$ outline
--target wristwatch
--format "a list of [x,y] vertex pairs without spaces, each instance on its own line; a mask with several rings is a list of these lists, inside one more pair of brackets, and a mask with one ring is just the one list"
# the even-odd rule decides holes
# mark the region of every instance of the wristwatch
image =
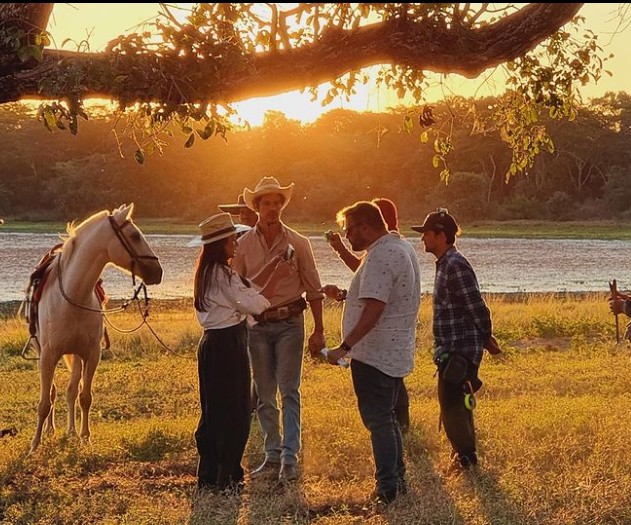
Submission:
[[340,348],[346,352],[350,352],[350,351],[352,347],[349,344],[344,341],[340,344]]

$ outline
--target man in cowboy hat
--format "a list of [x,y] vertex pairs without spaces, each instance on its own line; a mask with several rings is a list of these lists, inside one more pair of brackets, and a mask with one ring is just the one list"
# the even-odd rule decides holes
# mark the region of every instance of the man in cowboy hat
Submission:
[[[319,292],[321,285],[310,242],[307,238],[284,224],[281,220],[282,211],[290,201],[294,183],[284,187],[273,177],[263,177],[252,191],[246,188],[243,194],[245,205],[258,213],[259,219],[255,227],[240,238],[237,253],[233,261],[233,269],[245,277],[254,279],[275,258],[280,256],[293,259],[297,270],[276,287],[270,308],[255,318],[258,322],[250,331],[249,348],[253,377],[259,399],[257,413],[264,437],[265,462],[250,474],[256,476],[273,472],[282,483],[298,478],[298,454],[301,442],[300,428],[301,418],[300,388],[304,338],[304,310],[308,301],[314,320],[314,331],[309,338],[309,348],[319,350],[325,346],[322,312],[323,294]],[[282,437],[277,400],[278,389],[282,399]]]
[[229,213],[232,215],[238,216],[238,223],[252,227],[256,224],[258,217],[257,213],[246,205],[243,194],[240,194],[237,199],[237,203],[231,204],[221,204],[217,206],[220,211]]

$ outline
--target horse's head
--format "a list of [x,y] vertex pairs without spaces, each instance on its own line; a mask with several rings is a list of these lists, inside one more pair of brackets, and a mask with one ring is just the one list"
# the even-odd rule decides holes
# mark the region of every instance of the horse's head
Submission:
[[132,215],[134,206],[132,202],[129,206],[123,205],[113,211],[108,218],[115,234],[112,240],[108,245],[108,251],[111,261],[115,264],[132,272],[143,280],[147,284],[158,284],[162,281],[163,270],[159,262],[158,258],[148,244],[142,232],[132,221]]

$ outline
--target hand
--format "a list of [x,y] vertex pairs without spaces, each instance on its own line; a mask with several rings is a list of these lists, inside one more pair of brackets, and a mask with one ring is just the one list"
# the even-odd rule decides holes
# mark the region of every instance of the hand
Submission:
[[339,347],[329,350],[326,360],[327,359],[328,363],[334,365],[338,365],[338,360],[342,358],[346,355],[347,352],[343,349],[338,346]]
[[335,300],[339,300],[343,293],[342,289],[341,289],[335,285],[329,284],[322,287],[319,291],[325,294],[329,298]]
[[497,355],[501,353],[502,351],[497,340],[494,335],[491,335],[484,348],[492,355]]
[[621,298],[617,297],[619,298],[610,299],[609,301],[610,305],[610,310],[611,310],[613,314],[617,315],[623,313],[624,313],[624,307],[625,299]]
[[329,243],[334,250],[339,253],[339,252],[345,248],[344,244],[340,235],[336,232],[335,232],[331,235]]
[[311,356],[315,358],[320,355],[320,352],[326,345],[324,333],[319,331],[314,331],[310,336],[308,340],[308,349]]

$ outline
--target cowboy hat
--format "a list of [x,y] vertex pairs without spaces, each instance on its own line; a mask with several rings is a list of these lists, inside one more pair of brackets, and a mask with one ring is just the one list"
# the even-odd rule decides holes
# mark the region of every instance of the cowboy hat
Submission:
[[212,243],[226,238],[232,235],[242,233],[251,229],[249,226],[239,224],[235,225],[232,221],[230,213],[222,213],[211,216],[198,225],[201,231],[201,236],[194,238],[186,246],[199,246]]
[[265,195],[272,194],[280,194],[285,198],[282,206],[283,210],[287,205],[292,195],[294,183],[282,188],[276,178],[272,177],[263,177],[259,182],[253,191],[252,191],[247,188],[244,189],[243,195],[245,203],[251,210],[257,211],[254,204],[257,199]]
[[231,214],[235,215],[239,214],[240,210],[248,208],[248,207],[245,203],[243,195],[239,194],[237,199],[237,203],[231,204],[219,204],[218,209],[223,212],[231,213]]

